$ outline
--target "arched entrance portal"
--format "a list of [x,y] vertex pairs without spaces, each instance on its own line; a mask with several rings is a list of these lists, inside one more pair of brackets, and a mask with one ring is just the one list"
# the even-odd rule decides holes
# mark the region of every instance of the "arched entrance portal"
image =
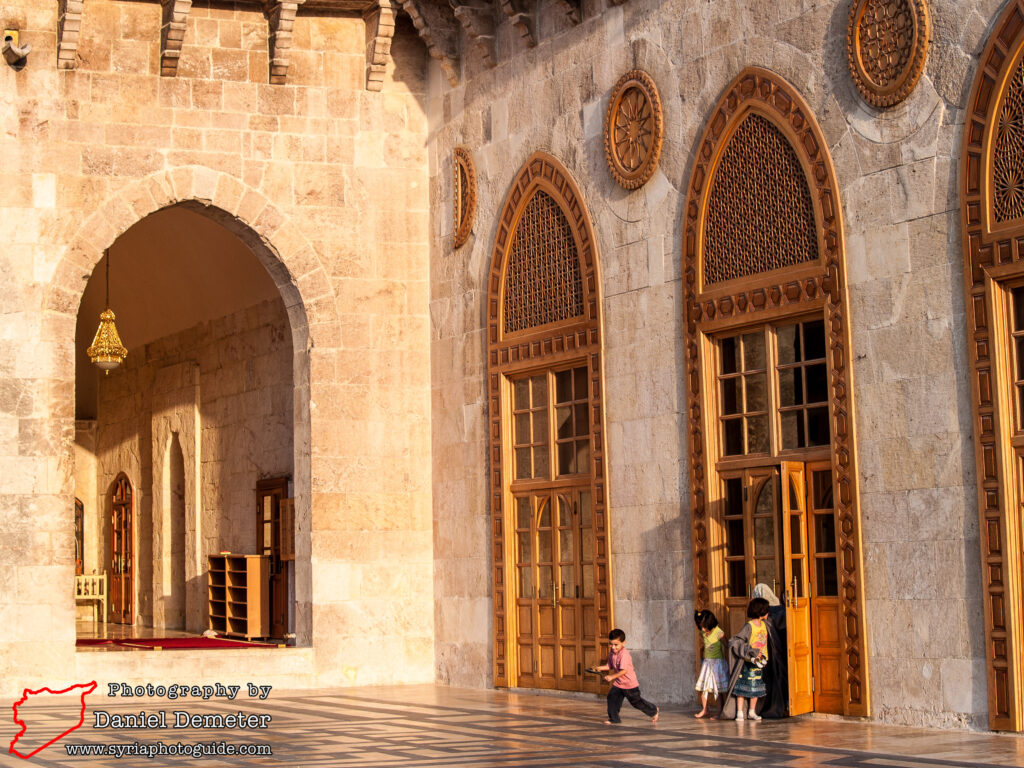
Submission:
[[700,142],[688,192],[683,249],[684,317],[689,407],[695,607],[712,607],[732,632],[741,627],[752,586],[763,582],[777,591],[787,610],[790,714],[817,711],[866,716],[869,712],[860,540],[853,433],[849,332],[840,205],[832,164],[812,112],[788,83],[769,71],[750,67],[728,87],[711,114]]
[[[115,482],[112,520],[122,520],[121,528],[111,522],[93,553],[85,552],[84,571],[107,572],[124,599],[112,605],[112,620],[122,624],[199,633],[208,628],[212,597],[207,586],[208,557],[222,551],[257,555],[256,485],[263,477],[294,478],[293,412],[296,386],[309,377],[304,345],[300,357],[293,354],[293,328],[278,286],[255,252],[266,245],[239,220],[215,208],[187,201],[151,213],[121,234],[110,246],[110,303],[129,356],[120,368],[105,376],[83,358],[103,305],[105,264],[101,258],[82,296],[76,338],[76,419],[81,429],[87,427],[92,437],[90,451],[79,450],[76,477],[92,472],[98,488],[109,488],[113,477],[133,477],[130,501],[133,516],[118,515],[120,481]],[[269,608],[236,593],[222,595],[228,611],[269,612]],[[82,499],[86,529],[103,508],[98,499]],[[286,623],[277,627],[281,637],[297,628]],[[260,585],[251,591],[264,595],[270,585]],[[99,555],[116,549],[116,560]],[[287,600],[294,603],[294,579]]]
[[599,279],[595,241],[583,199],[567,171],[553,157],[536,152],[518,175],[503,209],[491,264],[488,300],[489,357],[488,370],[491,431],[491,480],[493,527],[496,685],[598,691],[599,681],[583,672],[605,655],[612,614],[604,459]]
[[1024,731],[1024,562],[1021,557],[1024,454],[1024,208],[1021,185],[1024,163],[1018,147],[1024,139],[1024,1],[1012,0],[991,28],[991,36],[979,60],[966,112],[960,170],[962,239],[973,410],[985,629],[985,646],[989,728],[998,730]]

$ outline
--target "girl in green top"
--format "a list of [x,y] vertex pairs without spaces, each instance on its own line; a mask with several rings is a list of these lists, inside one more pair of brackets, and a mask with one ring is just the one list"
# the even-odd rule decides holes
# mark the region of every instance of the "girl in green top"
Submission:
[[709,610],[695,612],[694,619],[703,639],[703,662],[695,689],[701,693],[702,710],[694,715],[697,718],[709,717],[716,720],[715,715],[710,715],[707,709],[709,693],[716,698],[728,690],[728,671],[724,658],[724,632],[719,626],[714,613]]

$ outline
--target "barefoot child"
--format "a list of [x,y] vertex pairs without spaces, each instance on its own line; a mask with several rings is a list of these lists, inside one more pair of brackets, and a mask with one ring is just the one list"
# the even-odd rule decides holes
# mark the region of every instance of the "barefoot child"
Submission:
[[655,724],[658,720],[659,708],[642,698],[630,653],[624,646],[626,636],[622,630],[616,628],[609,633],[610,649],[607,664],[599,666],[597,670],[610,672],[603,678],[612,685],[607,695],[607,706],[608,718],[604,724],[613,724],[621,722],[619,714],[623,698],[627,698],[632,706],[643,711]]
[[717,699],[728,690],[728,672],[724,658],[724,634],[713,612],[709,610],[695,612],[694,619],[703,639],[703,662],[695,689],[701,693],[702,710],[694,715],[697,718],[709,717],[713,720],[718,718],[707,710],[709,693]]

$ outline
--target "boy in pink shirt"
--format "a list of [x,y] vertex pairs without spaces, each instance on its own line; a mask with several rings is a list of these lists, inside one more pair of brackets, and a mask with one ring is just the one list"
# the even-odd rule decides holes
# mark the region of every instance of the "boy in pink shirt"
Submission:
[[624,644],[626,637],[621,629],[615,628],[609,634],[610,650],[607,664],[596,667],[600,671],[606,671],[610,673],[603,678],[612,684],[607,696],[608,719],[605,724],[621,723],[619,714],[623,698],[627,698],[632,706],[641,710],[656,723],[659,716],[659,708],[645,700],[641,697],[638,680],[635,673],[631,656]]

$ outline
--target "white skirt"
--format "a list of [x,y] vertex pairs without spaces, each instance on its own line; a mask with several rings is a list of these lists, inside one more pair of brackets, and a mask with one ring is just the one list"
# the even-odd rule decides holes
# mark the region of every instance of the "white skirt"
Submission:
[[704,659],[694,690],[716,694],[725,693],[728,689],[728,671],[724,659]]

